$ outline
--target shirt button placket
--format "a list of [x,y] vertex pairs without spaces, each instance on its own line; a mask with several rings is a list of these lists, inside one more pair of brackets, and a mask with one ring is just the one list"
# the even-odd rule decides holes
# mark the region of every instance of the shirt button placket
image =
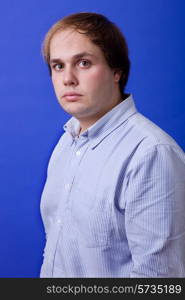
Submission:
[[81,152],[79,149],[77,152],[76,150],[76,156],[80,156]]

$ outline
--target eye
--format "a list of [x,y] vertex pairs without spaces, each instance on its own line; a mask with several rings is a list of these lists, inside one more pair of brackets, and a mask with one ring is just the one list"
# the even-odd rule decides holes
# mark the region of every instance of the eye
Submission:
[[89,67],[91,63],[87,60],[84,59],[79,61],[79,65],[84,68],[85,66],[85,68]]
[[52,66],[52,70],[53,69],[57,71],[61,71],[59,70],[63,69],[63,65],[61,64],[56,64]]

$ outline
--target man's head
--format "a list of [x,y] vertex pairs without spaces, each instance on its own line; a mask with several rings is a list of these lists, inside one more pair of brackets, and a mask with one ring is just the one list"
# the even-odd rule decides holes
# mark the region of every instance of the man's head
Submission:
[[[97,119],[121,101],[124,94],[124,89],[128,79],[130,64],[128,56],[128,48],[124,37],[118,28],[104,16],[94,13],[78,13],[66,17],[59,21],[51,27],[47,34],[43,43],[43,55],[48,65],[52,79],[57,98],[64,109],[78,118],[89,117],[92,113],[97,114]],[[71,97],[64,97],[65,94],[74,92],[79,94],[79,98]],[[87,105],[82,108],[83,104],[85,105],[85,100]]]

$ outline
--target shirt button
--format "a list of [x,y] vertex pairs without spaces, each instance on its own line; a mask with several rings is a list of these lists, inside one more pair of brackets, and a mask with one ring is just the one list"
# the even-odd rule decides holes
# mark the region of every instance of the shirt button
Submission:
[[81,153],[81,151],[77,151],[76,154],[76,156],[79,156]]
[[65,184],[65,189],[68,190],[69,190],[70,186],[69,182],[68,184]]
[[57,219],[57,224],[61,224],[61,219]]

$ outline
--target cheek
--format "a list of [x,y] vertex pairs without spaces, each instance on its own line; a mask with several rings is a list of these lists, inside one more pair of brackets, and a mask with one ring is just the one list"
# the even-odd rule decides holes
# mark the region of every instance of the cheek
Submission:
[[95,90],[97,89],[100,93],[100,87],[102,90],[102,87],[109,85],[110,85],[111,80],[111,76],[109,72],[105,72],[107,71],[104,69],[97,69],[99,70],[94,70],[85,75],[81,82],[83,82],[82,83],[85,89],[88,86],[89,89],[91,90]]
[[52,78],[52,82],[54,89],[56,93],[60,92],[62,85],[61,84],[61,80],[58,79],[60,78]]

